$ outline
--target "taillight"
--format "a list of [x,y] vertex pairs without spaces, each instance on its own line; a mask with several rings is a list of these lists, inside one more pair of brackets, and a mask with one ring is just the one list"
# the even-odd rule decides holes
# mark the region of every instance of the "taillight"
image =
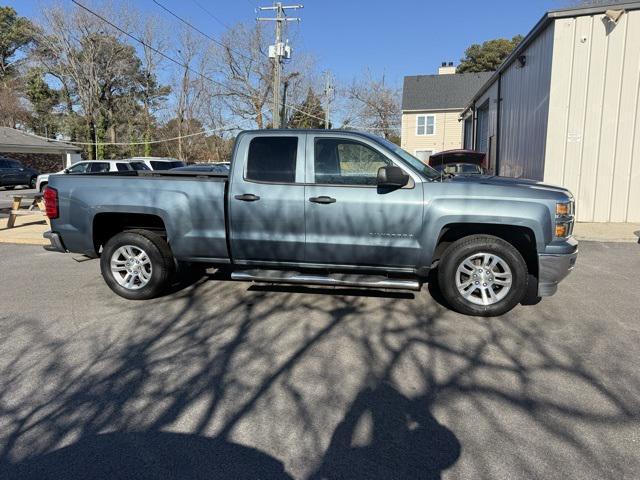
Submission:
[[44,190],[43,195],[45,205],[46,215],[49,219],[53,219],[58,218],[59,214],[58,203],[58,194],[57,190],[51,187],[47,186]]

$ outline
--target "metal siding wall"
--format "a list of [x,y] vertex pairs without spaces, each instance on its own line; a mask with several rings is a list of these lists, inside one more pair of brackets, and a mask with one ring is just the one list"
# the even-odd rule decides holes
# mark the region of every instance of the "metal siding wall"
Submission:
[[564,185],[576,195],[578,220],[602,222],[640,221],[640,110],[638,106],[640,83],[640,11],[627,11],[614,27],[600,15],[556,20],[554,44],[548,133],[544,179],[549,182]]
[[503,73],[501,82],[500,155],[499,153],[500,175],[512,177],[542,180],[544,173],[544,159],[546,143],[553,46],[553,25],[549,25],[522,53],[527,57],[525,67],[520,67],[517,61],[510,65]]

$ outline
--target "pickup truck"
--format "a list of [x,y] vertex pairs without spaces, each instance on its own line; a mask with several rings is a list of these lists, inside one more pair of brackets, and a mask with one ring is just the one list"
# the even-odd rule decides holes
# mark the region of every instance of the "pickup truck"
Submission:
[[532,181],[486,176],[444,176],[389,141],[366,133],[334,130],[273,130],[240,132],[236,140],[229,173],[187,172],[132,172],[53,176],[43,195],[52,229],[44,234],[51,244],[46,249],[100,257],[101,272],[107,284],[116,294],[129,299],[147,299],[162,294],[179,265],[199,264],[228,269],[233,280],[274,283],[419,290],[428,279],[436,283],[445,301],[451,308],[468,315],[491,316],[503,314],[535,292],[534,298],[555,294],[559,282],[573,269],[577,255],[577,241],[572,237],[574,200],[566,189]]

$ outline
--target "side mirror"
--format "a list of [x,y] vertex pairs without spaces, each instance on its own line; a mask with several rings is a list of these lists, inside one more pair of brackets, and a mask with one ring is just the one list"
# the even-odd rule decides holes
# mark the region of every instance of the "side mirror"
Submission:
[[68,174],[69,173],[69,169],[67,168],[65,168],[64,171],[65,174]]
[[401,188],[408,184],[409,180],[409,175],[404,172],[400,167],[394,166],[386,166],[384,167],[380,167],[377,173],[377,185],[382,187]]

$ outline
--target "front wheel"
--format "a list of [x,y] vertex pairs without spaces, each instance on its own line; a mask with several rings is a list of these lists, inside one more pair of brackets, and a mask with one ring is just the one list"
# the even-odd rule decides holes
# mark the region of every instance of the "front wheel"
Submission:
[[166,289],[173,274],[175,265],[171,251],[165,240],[155,233],[144,230],[133,230],[120,233],[108,240],[102,252],[100,264],[103,277],[108,286],[117,294],[125,298],[135,300],[149,299],[157,296]]
[[450,245],[444,253],[438,269],[438,283],[443,296],[452,307],[461,313],[478,316],[498,316],[510,311],[522,300],[527,290],[528,272],[525,262],[518,250],[509,243],[497,237],[486,235],[473,235],[461,239]]

